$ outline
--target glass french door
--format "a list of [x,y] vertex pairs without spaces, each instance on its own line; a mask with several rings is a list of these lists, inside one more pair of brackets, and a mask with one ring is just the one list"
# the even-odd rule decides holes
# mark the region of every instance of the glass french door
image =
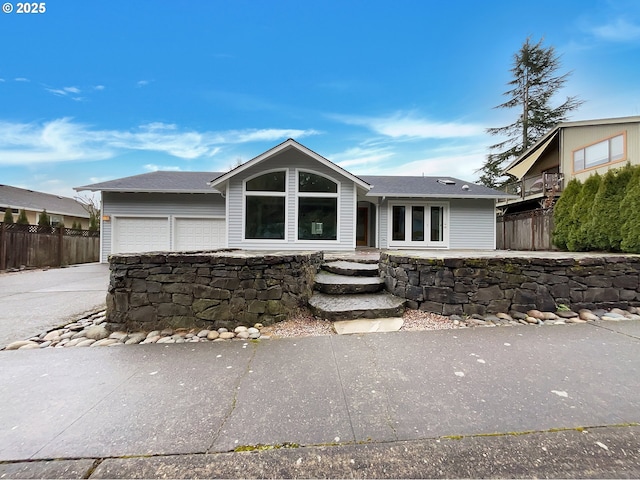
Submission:
[[446,247],[445,240],[445,234],[446,222],[445,217],[446,205],[440,204],[393,204],[391,208],[391,239],[390,246],[425,247]]

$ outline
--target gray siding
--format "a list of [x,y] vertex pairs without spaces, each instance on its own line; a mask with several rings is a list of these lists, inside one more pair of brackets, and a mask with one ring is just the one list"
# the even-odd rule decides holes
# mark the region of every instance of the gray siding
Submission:
[[388,202],[385,198],[384,202],[383,200],[378,207],[379,217],[379,225],[377,234],[378,236],[378,242],[379,248],[384,249],[388,248],[388,230],[389,226],[388,221],[388,211],[389,207]]
[[494,199],[456,199],[450,201],[450,217],[449,236],[450,240],[449,249],[463,249],[492,250],[496,248],[495,232],[496,216]]
[[[233,248],[254,249],[279,249],[283,248],[305,250],[347,250],[355,248],[356,186],[352,181],[339,173],[294,149],[290,149],[260,163],[240,173],[229,181],[227,193],[227,212],[228,246]],[[288,173],[287,196],[286,239],[274,241],[243,240],[243,225],[244,221],[243,204],[243,181],[261,172],[286,169]],[[311,171],[328,176],[339,183],[338,212],[338,241],[298,241],[296,229],[296,184],[297,180],[296,169]]]
[[[225,200],[218,194],[135,193],[102,192],[102,215],[107,215],[112,217],[123,216],[178,217],[183,216],[200,217],[225,217]],[[102,222],[101,226],[102,246],[102,252],[101,261],[105,261],[111,252],[112,238],[112,222]],[[170,230],[170,238],[173,238],[173,232]],[[173,228],[173,222],[170,222],[170,229]]]

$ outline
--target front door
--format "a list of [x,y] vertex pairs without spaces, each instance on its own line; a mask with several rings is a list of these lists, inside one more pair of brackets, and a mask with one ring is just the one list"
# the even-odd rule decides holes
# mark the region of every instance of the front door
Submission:
[[366,206],[364,207],[358,207],[357,210],[356,237],[356,246],[368,246],[369,216],[369,210]]

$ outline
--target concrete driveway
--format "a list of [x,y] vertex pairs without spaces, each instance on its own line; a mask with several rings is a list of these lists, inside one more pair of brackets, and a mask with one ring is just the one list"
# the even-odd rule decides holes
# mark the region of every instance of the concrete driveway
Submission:
[[66,268],[56,268],[45,270],[29,270],[20,272],[0,274],[0,349],[13,341],[25,339],[74,320],[86,313],[104,308],[109,276],[108,264],[91,263],[71,266]]

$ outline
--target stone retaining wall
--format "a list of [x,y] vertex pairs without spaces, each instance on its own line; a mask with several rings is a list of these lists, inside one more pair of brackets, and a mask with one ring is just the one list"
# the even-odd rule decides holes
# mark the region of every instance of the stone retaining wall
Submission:
[[387,290],[396,295],[408,299],[408,307],[448,315],[467,315],[515,311],[524,312],[534,308],[543,311],[556,311],[557,305],[563,304],[575,310],[582,308],[624,308],[640,305],[640,256],[609,256],[581,258],[447,258],[443,259],[419,258],[382,252],[380,263],[380,268]]
[[227,328],[258,323],[266,325],[286,319],[292,309],[305,305],[312,293],[314,277],[322,262],[322,252],[284,253],[270,253],[260,254],[226,250],[213,252],[132,254],[112,255],[109,259],[111,273],[108,291],[106,320],[108,329],[127,331],[201,327],[210,329]]

